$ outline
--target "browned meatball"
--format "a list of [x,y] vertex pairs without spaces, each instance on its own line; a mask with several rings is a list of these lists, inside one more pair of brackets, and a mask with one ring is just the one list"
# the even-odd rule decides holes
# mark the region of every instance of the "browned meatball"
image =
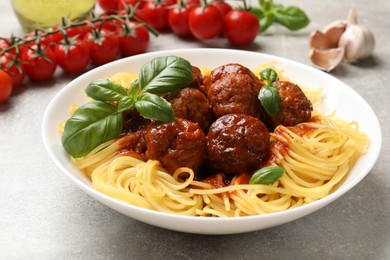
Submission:
[[147,132],[147,128],[143,128],[136,131],[132,132],[125,133],[120,139],[120,141],[123,145],[123,149],[118,152],[122,154],[131,151],[133,151],[142,156],[145,153],[146,149],[146,144],[145,137]]
[[208,99],[212,106],[215,116],[218,117],[232,113],[238,113],[250,115],[259,118],[262,116],[263,112],[261,104],[257,97],[260,89],[260,85],[255,85],[248,74],[243,74],[231,73],[221,78],[221,79],[210,85],[207,94]]
[[274,128],[279,125],[290,126],[294,126],[299,123],[308,121],[310,119],[313,108],[311,101],[308,99],[298,85],[287,81],[278,81],[274,83],[278,90],[281,100],[281,108],[278,113],[270,118],[270,127]]
[[127,110],[123,112],[123,117],[122,132],[125,133],[132,133],[146,127],[151,121],[148,119],[146,119],[140,115],[137,111],[132,109],[133,110]]
[[192,122],[188,120],[179,118],[173,122],[169,122],[150,127],[146,135],[147,157],[155,160],[159,160],[169,173],[172,173],[180,167],[188,167],[192,169],[196,172],[201,164],[204,163],[206,147],[206,137],[198,124]]
[[261,80],[257,78],[255,74],[248,68],[240,64],[235,63],[231,63],[216,68],[212,70],[208,79],[210,83],[213,83],[227,75],[234,73],[239,74],[245,74],[249,76],[255,83],[256,84],[260,84],[261,87],[263,84]]
[[242,114],[228,114],[217,119],[210,127],[207,137],[207,145],[208,159],[211,167],[225,173],[240,173],[257,168],[266,160],[268,155],[270,134],[266,126],[258,119],[254,117]]
[[198,67],[194,66],[192,66],[193,78],[194,79],[192,84],[188,87],[198,88],[203,85],[203,76],[200,69]]
[[209,80],[209,85],[207,88],[207,97],[212,106],[215,116],[218,117],[232,113],[240,113],[250,115],[261,119],[263,115],[263,110],[260,102],[258,99],[258,94],[263,84],[248,68],[238,64],[229,64],[217,68],[212,71]]
[[169,100],[171,104],[175,114],[176,118],[184,118],[199,124],[199,125],[206,134],[213,120],[211,106],[208,101],[204,94],[200,90],[193,88],[185,88],[180,90],[173,99]]

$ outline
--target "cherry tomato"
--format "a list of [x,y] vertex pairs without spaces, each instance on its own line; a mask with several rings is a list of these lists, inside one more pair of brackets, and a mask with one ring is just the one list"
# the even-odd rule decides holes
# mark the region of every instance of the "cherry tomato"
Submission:
[[143,9],[137,9],[136,11],[135,9],[134,17],[143,22],[147,24],[150,24],[149,19],[147,15]]
[[5,49],[9,47],[10,47],[9,39],[6,39],[0,38],[0,51],[3,49]]
[[120,51],[123,56],[129,56],[146,52],[149,45],[150,40],[149,33],[145,26],[137,22],[131,21],[127,25],[130,30],[127,34],[125,28],[118,28],[116,32],[117,32]]
[[214,0],[213,2],[212,0],[212,5],[216,6],[223,14],[224,15],[225,15],[230,11],[233,9],[231,5],[222,0]]
[[[100,22],[95,22],[95,28],[100,28],[100,26],[103,28],[113,32],[119,27],[122,25],[122,21],[118,19],[113,19],[111,20],[107,20]],[[100,17],[104,18],[110,15],[107,13],[103,13]],[[121,13],[118,13],[118,15],[121,15]],[[90,24],[90,30],[92,29]]]
[[[72,27],[65,30],[66,36],[69,38],[77,36],[77,38],[81,38],[82,39],[87,32],[86,27],[82,26],[75,26],[77,27]],[[52,34],[48,40],[52,41],[50,42],[58,43],[62,41],[63,39],[63,35],[61,32],[57,32],[59,33]],[[59,26],[57,25],[55,26],[54,26],[52,30],[54,31],[59,29]],[[47,42],[43,41],[44,44],[47,44],[45,43]]]
[[169,29],[168,16],[169,10],[167,7],[173,4],[172,2],[166,2],[165,4],[160,2],[156,2],[150,1],[151,2],[146,2],[143,7],[143,11],[144,11],[148,19],[148,24],[158,31],[161,31]]
[[145,2],[144,0],[120,0],[118,3],[118,10],[125,10],[125,5],[132,6],[137,6],[137,10],[142,9]]
[[12,89],[12,79],[5,71],[1,70],[0,71],[0,104],[4,103],[9,97],[11,95]]
[[260,27],[258,19],[255,15],[247,11],[243,10],[233,10],[226,14],[223,20],[224,26],[223,32],[225,36],[231,44],[238,46],[244,46],[252,43],[255,39],[259,31]]
[[54,51],[58,65],[67,73],[80,73],[85,71],[89,63],[90,58],[89,55],[89,50],[85,43],[79,39],[74,40],[67,43],[62,42],[61,44],[56,45]]
[[191,32],[197,39],[204,40],[212,39],[218,37],[222,33],[223,29],[223,15],[221,11],[216,7],[212,5],[209,5],[205,7],[200,7],[202,6],[192,8],[189,15],[189,27]]
[[98,66],[113,61],[118,57],[119,53],[119,48],[118,39],[116,35],[106,29],[102,29],[96,36],[96,32],[90,32],[85,35],[84,40],[89,50],[92,63]]
[[192,7],[199,6],[201,5],[201,0],[189,0],[186,2],[186,6],[188,7]]
[[13,86],[13,87],[17,87],[21,85],[22,84],[26,74],[25,69],[25,64],[18,62],[18,60],[14,56],[10,54],[12,56],[6,55],[1,56],[0,61],[0,68],[3,70],[8,73],[8,75],[12,78]]
[[99,0],[97,1],[99,5],[104,11],[113,12],[117,11],[118,9],[118,3],[122,0]]
[[44,32],[40,31],[38,31],[38,34],[32,33],[27,34],[23,37],[24,41],[29,41],[20,46],[20,53],[24,52],[27,48],[33,46],[35,43],[36,45],[38,35],[41,35],[40,42],[40,43],[46,46],[50,46],[51,47],[56,41],[57,43],[57,39],[53,38],[54,36],[55,35],[51,35],[43,36]]
[[43,45],[39,48],[37,44],[33,44],[30,48],[25,50],[21,55],[22,61],[26,63],[25,65],[27,77],[28,75],[31,80],[42,81],[50,79],[53,75],[56,69],[57,65],[55,55],[51,48],[46,47],[48,46]]
[[173,32],[180,36],[186,36],[191,35],[191,32],[189,26],[188,17],[189,19],[190,8],[184,7],[176,7],[169,10],[168,19],[169,25]]

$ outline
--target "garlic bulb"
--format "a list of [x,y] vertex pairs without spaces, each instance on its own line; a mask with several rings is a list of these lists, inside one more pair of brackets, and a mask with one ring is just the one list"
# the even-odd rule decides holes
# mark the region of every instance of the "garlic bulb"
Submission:
[[345,20],[336,20],[328,25],[323,29],[323,33],[330,43],[333,48],[338,47],[339,40],[341,36],[345,31],[347,26],[347,21]]
[[309,37],[309,44],[311,48],[316,49],[328,49],[333,47],[330,41],[326,36],[325,34],[318,30],[314,31],[316,32],[311,33],[311,34]]
[[319,69],[329,72],[339,65],[344,60],[351,63],[367,57],[371,55],[374,49],[375,41],[373,34],[368,28],[357,23],[357,16],[355,10],[351,9],[348,16],[348,21],[342,20],[336,20],[328,25],[321,31],[317,30],[309,35],[309,43],[311,50],[309,54],[311,62]]
[[375,45],[375,40],[373,35],[371,31],[366,27],[357,23],[357,16],[355,10],[351,9],[349,13],[348,19],[348,23],[345,32],[341,36],[339,41],[338,46],[345,48],[345,59],[349,62],[355,62],[361,59],[366,58],[371,55],[374,49]]
[[310,56],[311,61],[316,67],[320,69],[328,72],[332,70],[340,64],[343,59],[344,55],[344,48],[340,47],[336,48],[324,49],[311,49]]

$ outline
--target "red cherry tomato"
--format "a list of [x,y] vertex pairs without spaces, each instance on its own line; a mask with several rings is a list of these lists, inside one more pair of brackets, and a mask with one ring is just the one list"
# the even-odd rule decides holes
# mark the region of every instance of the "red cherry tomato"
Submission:
[[135,18],[136,18],[141,21],[149,25],[150,23],[149,24],[149,19],[147,15],[143,9],[137,9],[134,14]]
[[221,11],[216,7],[212,5],[209,5],[203,8],[202,6],[192,8],[189,15],[189,27],[191,32],[197,39],[204,40],[212,39],[218,37],[222,33],[223,27],[223,15]]
[[117,11],[118,9],[118,3],[122,0],[99,0],[97,1],[99,5],[104,11],[113,12]]
[[169,29],[168,16],[169,10],[170,9],[166,8],[172,4],[172,2],[167,2],[164,4],[157,2],[149,1],[151,2],[146,2],[143,7],[143,10],[148,20],[148,24],[158,31],[161,31]]
[[58,65],[67,73],[80,73],[85,71],[89,63],[90,58],[89,55],[89,50],[85,43],[79,39],[75,39],[68,44],[59,44],[55,46],[54,51]]
[[1,70],[0,71],[0,104],[4,103],[9,97],[11,95],[12,89],[12,79],[5,71]]
[[186,36],[191,35],[191,32],[189,26],[189,21],[188,23],[189,18],[190,8],[184,7],[176,7],[169,10],[168,19],[168,20],[170,27],[174,33],[180,36]]
[[46,47],[48,46],[42,45],[40,49],[36,44],[35,44],[30,47],[32,49],[27,49],[22,53],[21,58],[23,62],[25,62],[26,73],[32,81],[33,80],[38,81],[42,81],[50,79],[53,75],[56,69],[57,65],[56,59],[54,53],[51,48]]
[[8,41],[10,39],[4,39],[0,38],[0,51],[3,49],[5,49],[9,47],[10,47],[10,45]]
[[13,86],[13,87],[17,87],[21,85],[22,84],[26,74],[25,69],[25,64],[18,62],[19,61],[12,56],[4,55],[0,57],[0,68],[6,72],[7,72],[10,77],[12,78]]
[[[119,27],[122,25],[122,21],[118,19],[110,19],[112,20],[107,20],[99,22],[94,22],[95,28],[103,28],[113,32]],[[107,13],[103,13],[100,17],[104,18],[110,15]],[[89,30],[92,30],[91,25],[89,25]],[[121,15],[121,13],[118,13],[118,15]],[[88,33],[88,30],[87,31]]]
[[116,32],[117,32],[120,51],[123,56],[129,56],[146,52],[149,45],[150,40],[149,33],[145,26],[137,22],[131,21],[127,25],[130,30],[127,34],[125,28],[118,28]]
[[[77,27],[72,27],[65,30],[66,36],[69,38],[77,36],[77,38],[78,38],[82,39],[87,32],[86,27],[84,26],[75,26]],[[59,33],[52,34],[48,40],[52,41],[50,42],[58,43],[62,41],[63,39],[63,35],[61,32],[57,32]],[[54,31],[59,29],[59,26],[57,25],[55,26],[54,26],[52,30]],[[42,43],[46,44],[46,42],[44,42]]]
[[143,8],[143,6],[145,3],[145,1],[143,0],[120,0],[118,3],[118,10],[123,11],[121,10],[125,10],[125,5],[132,6],[137,6],[137,8],[138,10]]
[[232,44],[238,46],[243,46],[251,44],[255,39],[259,31],[260,27],[258,19],[255,15],[247,11],[243,10],[233,10],[226,14],[223,20],[224,24],[224,28],[223,31],[224,35],[228,40]]
[[98,35],[94,35],[94,33],[90,32],[85,35],[84,40],[89,50],[92,63],[98,66],[116,60],[119,54],[119,48],[118,39],[116,35],[106,29],[102,29]]
[[224,15],[225,15],[230,11],[233,9],[231,5],[222,0],[214,0],[213,2],[212,0],[212,5],[216,6],[223,14]]
[[201,0],[188,0],[186,4],[187,7],[191,7],[200,6],[201,4]]

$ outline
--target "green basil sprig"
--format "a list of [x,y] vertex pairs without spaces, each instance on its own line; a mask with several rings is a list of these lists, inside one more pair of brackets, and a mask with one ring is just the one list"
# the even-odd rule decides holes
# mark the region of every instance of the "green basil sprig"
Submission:
[[282,176],[285,172],[286,171],[282,168],[278,166],[269,166],[260,169],[253,174],[250,180],[250,184],[264,184],[266,185],[274,183],[277,180],[282,177]]
[[143,91],[155,94],[159,94],[176,91],[179,88],[176,86],[186,86],[193,82],[192,73],[192,69],[191,65],[187,60],[173,56],[169,56],[163,59],[159,58],[153,60],[142,67],[141,72],[139,79],[140,84]]
[[270,68],[265,68],[267,69],[262,70],[259,75],[260,75],[261,79],[265,80],[267,85],[271,85],[273,82],[279,80],[278,75],[276,71]]
[[298,30],[303,28],[307,26],[311,21],[303,10],[295,6],[288,6],[286,7],[280,4],[275,4],[273,0],[259,0],[259,7],[255,7],[251,8],[251,12],[255,14],[258,18],[260,23],[260,29],[262,33],[266,31],[274,22],[278,23],[292,31]]
[[[84,105],[77,109],[72,117],[66,121],[62,138],[62,144],[64,148],[72,157],[77,158],[85,156],[97,146],[120,135],[122,128],[123,117],[122,112],[127,110],[136,109],[144,118],[166,122],[175,120],[174,112],[169,102],[156,94],[165,93],[178,90],[190,84],[193,80],[192,66],[188,61],[182,58],[174,56],[168,56],[166,57],[158,57],[147,63],[142,67],[139,76],[139,80],[136,80],[128,90],[116,83],[107,79],[100,79],[92,81],[87,87],[85,91],[88,96],[95,100]],[[107,102],[117,102],[117,106]]]
[[278,80],[279,79],[276,71],[272,69],[268,68],[267,68],[260,72],[260,77],[265,81],[265,85],[261,88],[259,94],[258,93],[258,98],[268,115],[273,116],[277,114],[281,107],[280,95],[277,89],[274,85],[273,82]]
[[71,118],[66,121],[64,132],[62,136],[62,145],[67,152],[75,158],[78,158],[84,156],[99,145],[116,137],[120,134],[122,126],[122,114],[118,112],[117,106],[101,101],[94,101],[88,103],[77,109]]

